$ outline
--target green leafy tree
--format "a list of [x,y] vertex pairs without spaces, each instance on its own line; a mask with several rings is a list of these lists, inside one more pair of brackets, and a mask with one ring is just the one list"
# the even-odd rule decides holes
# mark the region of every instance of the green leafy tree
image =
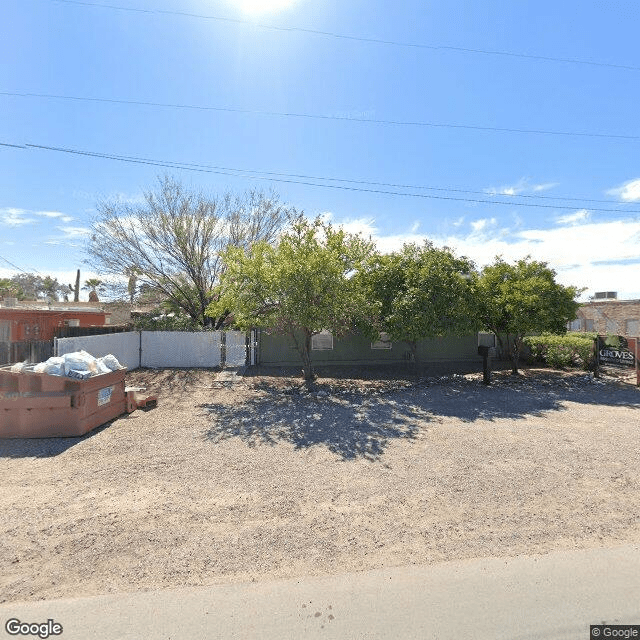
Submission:
[[12,297],[17,297],[21,299],[46,300],[58,301],[61,294],[63,295],[66,290],[66,286],[60,284],[56,278],[39,274],[29,273],[24,272],[14,275],[9,279],[18,294]]
[[24,292],[21,286],[15,282],[11,279],[7,278],[2,278],[0,281],[0,298],[15,298],[20,299],[24,298]]
[[478,324],[475,308],[475,286],[476,274],[473,262],[463,257],[457,257],[447,248],[437,248],[428,241],[422,245],[406,244],[400,252],[376,256],[367,268],[359,277],[370,298],[380,304],[380,321],[370,325],[370,332],[385,331],[393,341],[402,341],[409,344],[416,362],[418,341],[425,338],[447,335],[461,335],[477,330]]
[[300,216],[290,226],[275,246],[264,242],[255,243],[246,250],[239,247],[231,247],[222,255],[226,266],[217,298],[208,308],[207,313],[215,317],[227,309],[233,314],[234,324],[242,328],[264,327],[289,336],[293,341],[301,358],[305,381],[309,386],[314,378],[311,356],[311,340],[313,335],[327,329],[337,338],[352,330],[358,321],[373,308],[354,275],[373,251],[373,244],[356,235],[348,234],[319,220],[309,221]]
[[38,294],[43,296],[46,299],[50,299],[54,301],[59,301],[59,294],[64,292],[65,287],[58,282],[57,279],[46,275],[41,281]]
[[533,261],[528,257],[510,265],[498,256],[493,264],[484,268],[478,282],[478,302],[480,318],[485,328],[493,332],[497,338],[502,351],[505,347],[503,336],[507,342],[506,346],[512,360],[512,374],[518,374],[518,362],[523,340],[526,334],[545,332],[560,334],[566,333],[567,324],[575,318],[579,305],[575,299],[581,291],[575,287],[566,287],[557,283],[555,279],[556,273],[543,262]]

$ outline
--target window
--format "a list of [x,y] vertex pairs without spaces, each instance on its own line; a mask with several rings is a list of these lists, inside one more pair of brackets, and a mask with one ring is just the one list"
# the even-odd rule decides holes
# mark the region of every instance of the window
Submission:
[[614,335],[618,335],[619,332],[618,323],[615,319],[607,318],[606,323],[606,330],[607,334]]
[[626,328],[625,335],[631,337],[639,337],[640,331],[640,321],[637,319],[627,319],[625,325],[626,323]]
[[385,349],[389,350],[392,348],[392,344],[388,335],[386,332],[381,332],[379,340],[371,343],[371,349]]
[[582,320],[578,318],[569,323],[569,330],[572,331],[580,331],[582,326]]
[[311,341],[311,350],[333,350],[333,337],[330,331],[324,330],[319,333],[312,336]]
[[0,342],[9,342],[10,340],[11,330],[10,321],[0,321]]
[[594,330],[594,320],[592,319],[586,319],[585,322],[586,323],[585,330],[588,332],[593,332]]

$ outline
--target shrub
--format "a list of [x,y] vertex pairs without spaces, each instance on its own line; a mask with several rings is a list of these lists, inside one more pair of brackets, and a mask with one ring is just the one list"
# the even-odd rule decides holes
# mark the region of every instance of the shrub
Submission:
[[596,334],[586,333],[570,333],[565,335],[544,334],[537,336],[528,336],[524,338],[524,343],[530,348],[530,363],[542,363],[554,368],[565,368],[580,367],[586,370],[592,370],[594,365],[594,357],[593,340]]

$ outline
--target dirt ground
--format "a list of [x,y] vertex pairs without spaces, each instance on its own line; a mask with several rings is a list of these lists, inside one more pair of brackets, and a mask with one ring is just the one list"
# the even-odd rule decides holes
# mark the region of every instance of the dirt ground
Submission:
[[143,370],[128,374],[127,383],[159,393],[159,407],[122,417],[82,438],[0,441],[0,602],[15,601],[340,572],[477,557],[541,553],[552,550],[614,545],[640,541],[640,389],[611,380],[600,382],[586,375],[528,369],[518,379],[498,372],[491,387],[483,386],[477,374],[437,378],[384,376],[322,378],[313,394],[300,387],[300,380],[279,372],[260,371],[235,383],[222,382],[215,371]]

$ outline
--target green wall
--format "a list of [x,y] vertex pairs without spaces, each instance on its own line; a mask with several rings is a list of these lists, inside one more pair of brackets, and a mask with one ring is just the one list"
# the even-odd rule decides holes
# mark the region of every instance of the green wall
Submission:
[[[333,338],[333,350],[312,350],[311,355],[313,364],[319,366],[334,364],[346,365],[369,364],[389,364],[406,362],[411,350],[408,344],[401,342],[394,342],[389,350],[371,349],[371,340],[359,335],[351,334],[341,338]],[[435,362],[481,360],[477,352],[478,338],[475,334],[460,337],[452,336],[422,340],[418,345],[418,357],[421,363]],[[269,366],[297,366],[301,364],[298,353],[291,338],[262,330],[259,336],[259,349],[258,364]]]

